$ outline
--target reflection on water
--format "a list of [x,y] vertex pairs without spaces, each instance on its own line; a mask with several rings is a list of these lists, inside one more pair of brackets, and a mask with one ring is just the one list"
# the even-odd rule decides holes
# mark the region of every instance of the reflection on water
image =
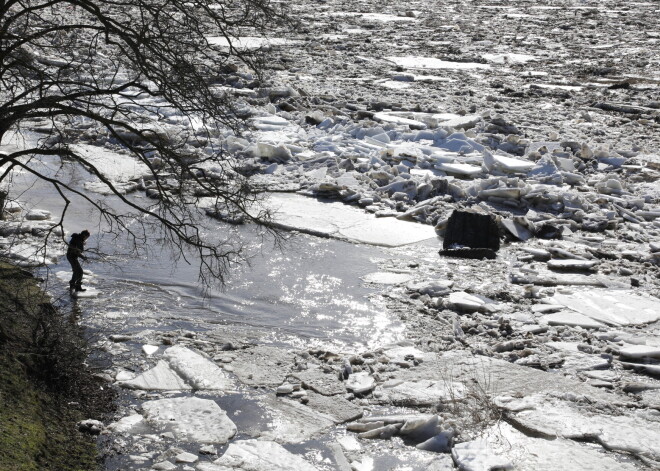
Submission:
[[[301,235],[288,241],[282,249],[262,250],[253,258],[251,267],[242,267],[234,271],[224,287],[203,291],[197,282],[197,266],[180,263],[174,266],[167,250],[152,251],[149,257],[124,258],[118,263],[91,262],[85,268],[95,273],[85,281],[101,290],[99,299],[82,299],[77,301],[87,313],[87,319],[99,326],[110,323],[115,332],[122,324],[124,329],[167,328],[207,329],[218,323],[245,325],[270,331],[272,341],[289,343],[298,347],[369,348],[396,340],[402,335],[403,326],[378,303],[378,297],[370,297],[377,291],[372,287],[365,286],[360,277],[378,268],[373,261],[383,257],[382,249]],[[68,265],[64,259],[53,271],[68,270]],[[241,231],[243,237],[249,237],[250,231]],[[50,289],[57,291],[57,281]],[[61,291],[66,283],[59,281]],[[103,250],[102,240],[97,242]]]
[[[103,237],[104,225],[91,222],[92,204],[70,194],[72,202],[63,225],[70,233],[88,227],[93,233],[87,246],[109,256],[100,261],[91,261],[83,267],[96,275],[85,280],[101,290],[100,298],[79,300],[77,304],[86,319],[100,327],[106,323],[113,333],[123,329],[168,328],[206,329],[215,324],[237,324],[270,331],[273,341],[284,341],[302,346],[371,347],[396,340],[401,336],[403,326],[370,296],[376,292],[359,278],[378,269],[376,261],[389,256],[385,249],[298,234],[288,239],[280,250],[269,237],[259,234],[251,226],[233,227],[205,217],[201,223],[203,232],[244,245],[251,258],[251,267],[241,266],[233,270],[226,286],[203,291],[198,284],[198,267],[183,260],[174,263],[172,254],[154,232],[143,249],[149,249],[139,257],[129,256],[131,245],[112,235]],[[20,176],[14,188],[34,206],[49,210],[56,216],[63,205],[49,185]],[[66,164],[63,168],[53,164],[50,171],[58,173],[58,177],[78,188],[85,180],[84,170]],[[55,277],[50,277],[49,288],[56,295],[64,295],[67,283]],[[93,194],[95,199],[120,211],[122,206],[115,198]],[[49,272],[70,271],[65,258]],[[139,195],[131,195],[137,201],[143,198]]]

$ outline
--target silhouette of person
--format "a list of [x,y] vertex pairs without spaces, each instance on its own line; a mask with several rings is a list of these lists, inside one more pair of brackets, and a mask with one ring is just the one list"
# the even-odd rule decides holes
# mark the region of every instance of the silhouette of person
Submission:
[[83,255],[84,247],[86,241],[90,235],[89,231],[84,230],[79,233],[72,234],[68,247],[66,256],[72,268],[73,274],[69,284],[70,286],[70,292],[76,291],[74,292],[86,291],[86,289],[82,288],[83,270],[78,259],[81,258],[87,261],[87,257]]

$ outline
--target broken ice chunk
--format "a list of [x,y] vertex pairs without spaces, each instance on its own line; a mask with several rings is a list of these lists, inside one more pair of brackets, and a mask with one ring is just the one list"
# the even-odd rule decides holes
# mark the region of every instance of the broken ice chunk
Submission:
[[164,353],[163,357],[169,363],[170,367],[190,384],[194,389],[217,390],[227,390],[231,388],[232,383],[223,371],[223,370],[210,360],[195,352],[183,346],[174,346],[167,349]]
[[574,311],[565,310],[561,312],[547,315],[541,317],[541,320],[550,325],[562,325],[596,329],[601,327],[605,327],[605,325],[589,317]]
[[455,462],[462,471],[489,471],[494,469],[501,470],[508,470],[513,469],[512,463],[508,460],[495,454],[485,439],[476,439],[478,440],[456,444],[452,450],[452,456]]
[[143,404],[143,409],[145,413],[145,420],[151,425],[164,432],[172,432],[178,440],[190,442],[224,444],[237,433],[237,428],[215,401],[193,397],[178,397],[180,398],[165,399],[150,401]]
[[374,389],[376,385],[375,379],[370,375],[366,372],[358,372],[360,373],[355,373],[349,376],[348,380],[345,383],[346,389],[353,392],[355,394],[364,394]]
[[547,264],[548,268],[559,270],[571,270],[586,271],[591,270],[598,265],[598,261],[581,260],[559,259],[548,260]]
[[187,383],[170,368],[166,362],[161,360],[155,367],[143,373],[132,379],[122,381],[118,381],[118,385],[126,388],[146,390],[186,390],[193,389]]
[[240,469],[252,471],[317,471],[317,468],[301,457],[290,452],[280,445],[272,441],[252,439],[248,440],[242,440],[231,443],[224,454],[211,464],[198,465],[197,469],[201,471],[223,471],[227,469]]

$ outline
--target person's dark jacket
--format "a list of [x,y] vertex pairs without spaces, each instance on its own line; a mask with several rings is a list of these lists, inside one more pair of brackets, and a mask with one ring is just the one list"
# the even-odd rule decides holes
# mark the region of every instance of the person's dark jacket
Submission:
[[67,254],[66,253],[67,258],[81,258],[86,259],[86,257],[82,254],[84,249],[84,244],[85,240],[81,234],[75,233],[71,237],[68,247]]

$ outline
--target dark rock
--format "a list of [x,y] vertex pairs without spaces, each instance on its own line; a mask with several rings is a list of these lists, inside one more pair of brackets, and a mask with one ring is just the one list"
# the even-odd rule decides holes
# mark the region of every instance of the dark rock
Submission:
[[550,239],[562,239],[562,233],[561,228],[551,224],[546,223],[537,227],[536,234],[537,238]]
[[486,259],[496,259],[497,256],[495,251],[491,249],[485,248],[463,248],[459,249],[440,250],[439,254],[443,256],[456,258],[479,259],[477,260]]
[[491,250],[478,257],[465,257],[468,258],[494,258],[494,254],[500,247],[500,235],[498,225],[494,216],[487,214],[481,214],[473,212],[455,210],[451,215],[448,221],[443,244],[444,251],[454,249],[467,247],[471,249],[487,249]]

